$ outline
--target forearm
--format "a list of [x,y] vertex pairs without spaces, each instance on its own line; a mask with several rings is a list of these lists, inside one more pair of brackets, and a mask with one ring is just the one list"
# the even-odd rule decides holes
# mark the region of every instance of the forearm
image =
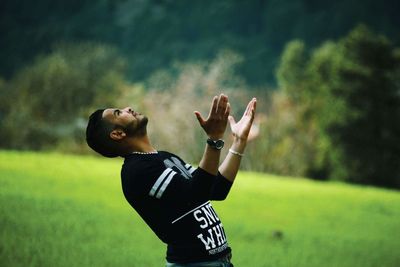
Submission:
[[217,175],[220,157],[220,150],[211,147],[207,144],[204,151],[203,156],[198,166],[207,172],[214,175]]
[[[229,152],[219,168],[219,172],[228,180],[232,182],[234,181],[239,169],[242,157],[239,155]],[[241,154],[243,154],[246,146],[246,140],[242,140],[235,138],[235,139],[230,149],[237,152]]]
[[[216,141],[223,137],[227,124],[228,117],[230,112],[230,105],[228,102],[228,97],[222,93],[219,97],[215,96],[213,100],[208,118],[205,120],[198,111],[194,112],[201,126],[209,138]],[[220,150],[215,148],[211,146],[207,143],[203,156],[199,164],[199,167],[211,174],[216,175],[218,174],[218,170],[220,155]]]

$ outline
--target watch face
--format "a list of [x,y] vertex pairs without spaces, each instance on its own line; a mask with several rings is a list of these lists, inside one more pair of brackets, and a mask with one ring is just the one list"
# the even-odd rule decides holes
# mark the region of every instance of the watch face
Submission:
[[224,141],[222,139],[216,140],[214,140],[208,139],[207,142],[210,146],[214,148],[219,150],[223,148],[224,146]]
[[215,143],[215,147],[218,149],[222,149],[224,145],[224,141],[222,140],[217,140]]

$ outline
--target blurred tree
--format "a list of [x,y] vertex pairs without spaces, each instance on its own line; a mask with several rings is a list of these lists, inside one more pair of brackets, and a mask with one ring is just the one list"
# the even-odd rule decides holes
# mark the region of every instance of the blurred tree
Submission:
[[251,85],[274,84],[274,70],[285,43],[296,38],[304,40],[308,47],[316,47],[329,38],[339,38],[360,22],[365,23],[375,30],[386,34],[396,41],[400,41],[399,33],[400,17],[397,12],[400,8],[400,0],[340,0],[332,1],[298,0],[285,1],[273,0],[251,0],[243,1],[221,0],[217,1],[125,0],[80,0],[58,1],[46,0],[30,1],[1,0],[0,6],[0,74],[8,80],[20,68],[34,59],[36,55],[49,52],[53,43],[58,42],[92,41],[106,43],[116,46],[129,61],[128,80],[144,81],[157,69],[173,68],[174,61],[194,62],[201,60],[212,60],[221,49],[231,49],[243,55],[244,59],[238,67],[237,72]]
[[348,171],[347,179],[351,181],[385,186],[400,187],[400,91],[399,82],[400,58],[396,57],[394,47],[385,37],[374,34],[365,27],[360,25],[345,38],[339,42],[339,49],[340,57],[336,63],[337,83],[332,83],[332,93],[335,98],[344,100],[348,108],[342,121],[333,123],[327,128],[331,133],[332,142],[342,142],[343,158],[342,163]]
[[304,176],[308,175],[319,158],[319,133],[315,118],[310,117],[313,113],[309,112],[309,105],[304,104],[307,100],[306,93],[307,89],[306,84],[306,76],[307,54],[304,43],[298,40],[296,40],[287,44],[281,58],[281,62],[277,71],[277,79],[281,90],[271,94],[270,99],[268,117],[263,119],[264,126],[261,130],[261,138],[257,141],[257,145],[252,147],[249,152],[253,161],[252,168],[285,175]]
[[54,145],[63,139],[74,136],[76,130],[82,135],[82,116],[86,115],[89,108],[93,107],[113,105],[116,94],[123,85],[125,64],[113,48],[103,45],[83,43],[73,45],[59,44],[50,54],[38,57],[33,64],[19,71],[13,78],[3,86],[1,99],[3,103],[1,111],[1,147],[21,149],[19,148],[39,149]]
[[304,85],[302,85],[305,77],[305,70],[307,57],[305,49],[305,43],[299,40],[295,40],[290,42],[286,45],[283,53],[282,54],[280,64],[277,70],[276,74],[279,88],[281,88],[291,99],[293,101],[297,103],[304,101],[302,94],[304,94]]
[[[400,63],[397,51],[385,37],[373,33],[364,26],[359,26],[348,35],[337,43],[327,42],[319,48],[313,51],[309,59],[303,59],[304,52],[303,43],[296,41],[287,46],[277,73],[281,85],[288,98],[296,104],[292,112],[296,114],[299,121],[295,131],[316,127],[315,140],[309,144],[317,149],[308,163],[306,174],[317,178],[326,177],[360,183],[374,184],[379,186],[400,187],[400,123],[400,101],[399,88],[400,78],[399,73]],[[304,153],[310,152],[306,149]]]
[[[228,95],[232,108],[232,113],[239,117],[243,111],[252,96],[246,89],[247,87],[243,79],[233,74],[235,66],[242,60],[240,56],[230,51],[225,50],[220,52],[216,58],[209,62],[200,62],[196,64],[176,64],[173,72],[166,70],[155,73],[145,84],[147,88],[147,93],[144,100],[144,112],[150,117],[149,132],[155,145],[162,150],[174,151],[187,160],[197,163],[203,152],[205,143],[200,141],[206,139],[204,132],[198,124],[197,120],[193,112],[196,110],[201,112],[204,116],[208,115],[210,104],[213,97],[222,92]],[[229,142],[229,136],[226,141]]]

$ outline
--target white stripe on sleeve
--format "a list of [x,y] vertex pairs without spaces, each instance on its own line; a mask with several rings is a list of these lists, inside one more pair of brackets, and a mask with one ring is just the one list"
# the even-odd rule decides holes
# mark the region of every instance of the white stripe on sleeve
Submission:
[[169,184],[171,180],[176,173],[175,171],[172,171],[169,175],[167,179],[164,181],[162,186],[158,192],[156,196],[156,198],[160,199],[163,194],[165,190]]
[[192,167],[188,170],[191,175],[196,169],[193,167]]
[[186,164],[185,167],[188,171],[191,175],[196,169],[189,164]]
[[165,169],[163,173],[159,176],[149,193],[150,196],[154,196],[155,193],[161,184],[162,182],[165,178],[172,170],[171,168],[166,168],[168,169]]

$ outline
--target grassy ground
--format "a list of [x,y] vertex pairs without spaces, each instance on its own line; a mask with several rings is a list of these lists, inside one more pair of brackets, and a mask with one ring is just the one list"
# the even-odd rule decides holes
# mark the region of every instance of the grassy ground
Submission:
[[[7,152],[2,151],[0,157],[0,266],[133,266],[140,267],[164,266],[164,246],[154,235],[125,201],[121,191],[119,176],[121,161],[89,157],[67,156],[58,154]],[[353,186],[336,183],[321,183],[300,179],[285,178],[253,173],[240,173],[227,201],[213,203],[223,223],[233,250],[235,266],[294,266],[298,267],[327,266],[372,266],[400,266],[400,193],[395,191]]]

